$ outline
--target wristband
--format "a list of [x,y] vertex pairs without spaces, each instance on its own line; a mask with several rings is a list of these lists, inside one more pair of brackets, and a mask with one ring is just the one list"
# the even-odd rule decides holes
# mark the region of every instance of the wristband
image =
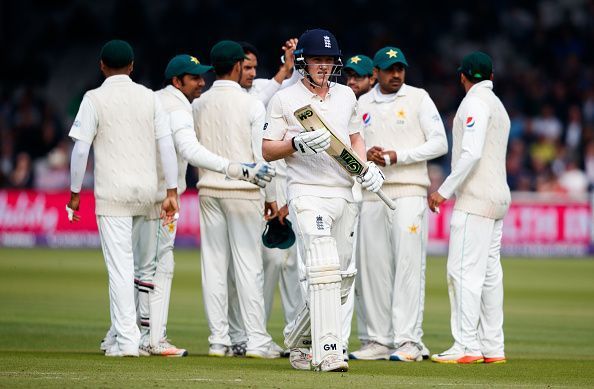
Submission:
[[292,148],[296,151],[298,150],[295,144],[295,138],[294,136],[291,140]]
[[386,166],[390,166],[391,164],[391,159],[389,155],[390,154],[384,154],[383,156],[385,163]]

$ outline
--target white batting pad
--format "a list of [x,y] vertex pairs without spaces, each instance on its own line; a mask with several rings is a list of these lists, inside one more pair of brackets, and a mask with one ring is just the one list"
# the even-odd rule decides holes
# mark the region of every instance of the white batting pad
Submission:
[[341,276],[338,252],[334,238],[330,237],[317,237],[311,241],[311,245],[307,251],[306,256],[307,273],[309,284],[309,293],[312,348],[312,365],[314,369],[319,366],[324,359],[330,356],[342,358],[341,326],[341,314],[340,310],[341,300]]

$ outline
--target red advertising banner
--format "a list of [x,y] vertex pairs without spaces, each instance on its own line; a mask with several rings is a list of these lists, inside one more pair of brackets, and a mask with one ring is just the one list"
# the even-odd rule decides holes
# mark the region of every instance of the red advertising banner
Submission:
[[[81,222],[74,224],[68,221],[65,209],[69,196],[68,192],[49,193],[32,191],[0,190],[0,246],[11,247],[32,247],[37,246],[60,247],[100,247],[94,210],[94,197],[91,191],[81,192]],[[584,256],[591,254],[592,230],[592,206],[588,200],[574,201],[549,199],[545,201],[535,200],[535,196],[521,199],[514,199],[512,206],[504,221],[503,244],[502,252],[507,255],[546,256]],[[198,247],[200,242],[199,203],[195,190],[182,194],[180,215],[176,243],[177,247]],[[429,221],[429,240],[428,251],[433,254],[446,254],[449,240],[449,224],[452,212],[453,201],[443,204],[439,215],[431,214]]]
[[[69,192],[48,193],[44,192],[7,190],[0,192],[0,246],[15,247],[31,247],[38,246],[61,247],[99,247],[100,243],[95,214],[95,203],[92,191],[82,191],[81,196],[80,214],[81,220],[77,223],[69,223],[65,207],[69,199]],[[195,191],[182,194],[181,198],[180,217],[178,221],[177,242],[183,246],[199,246],[200,238],[198,199]]]

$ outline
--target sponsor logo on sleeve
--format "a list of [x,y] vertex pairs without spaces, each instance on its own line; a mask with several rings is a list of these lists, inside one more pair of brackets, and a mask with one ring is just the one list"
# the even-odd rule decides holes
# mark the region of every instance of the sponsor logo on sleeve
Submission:
[[368,113],[364,113],[362,116],[362,120],[363,124],[365,127],[370,125],[371,123],[371,115]]
[[475,124],[475,120],[472,116],[468,116],[466,119],[466,127],[468,128],[472,128]]

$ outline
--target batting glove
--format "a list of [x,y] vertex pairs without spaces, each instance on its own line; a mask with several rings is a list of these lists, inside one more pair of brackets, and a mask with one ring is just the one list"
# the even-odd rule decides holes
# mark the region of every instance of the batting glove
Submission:
[[267,183],[269,183],[276,174],[275,168],[266,162],[252,163],[248,163],[230,162],[226,172],[226,176],[231,179],[247,181],[256,185],[262,188],[266,187]]
[[292,139],[292,147],[300,154],[306,156],[314,155],[322,152],[330,146],[330,142],[331,134],[324,128],[313,131],[300,133]]
[[374,193],[379,191],[385,179],[383,172],[372,162],[368,161],[366,164],[368,169],[361,175],[357,177],[357,181],[362,185],[362,187]]

